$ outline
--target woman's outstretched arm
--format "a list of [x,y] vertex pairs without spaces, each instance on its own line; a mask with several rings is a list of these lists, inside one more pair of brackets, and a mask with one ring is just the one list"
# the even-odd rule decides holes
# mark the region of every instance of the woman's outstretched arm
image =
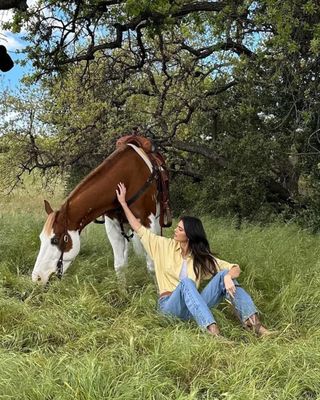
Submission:
[[142,224],[140,222],[134,215],[131,211],[127,204],[126,199],[126,188],[124,184],[123,183],[119,183],[118,185],[118,189],[116,190],[116,194],[119,202],[123,209],[129,223],[132,229],[136,232],[140,228]]

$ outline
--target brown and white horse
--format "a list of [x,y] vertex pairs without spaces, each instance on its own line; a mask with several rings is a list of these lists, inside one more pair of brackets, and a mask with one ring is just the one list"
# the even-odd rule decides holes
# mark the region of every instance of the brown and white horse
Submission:
[[[32,281],[47,284],[52,274],[62,275],[68,268],[80,250],[80,233],[85,226],[105,213],[105,225],[107,234],[113,249],[114,257],[114,268],[119,275],[127,264],[128,250],[128,243],[126,239],[121,233],[120,220],[124,217],[117,201],[115,192],[119,182],[123,182],[127,189],[127,199],[135,197],[134,202],[130,206],[136,217],[140,219],[142,224],[150,228],[155,233],[160,233],[159,214],[159,206],[157,202],[157,183],[152,177],[151,167],[145,162],[132,145],[123,145],[113,153],[84,179],[71,193],[58,211],[53,211],[49,203],[45,200],[45,209],[48,216],[40,236],[41,246],[32,274]],[[153,271],[153,263],[147,256],[147,266],[149,270]],[[136,244],[135,249],[140,248]]]

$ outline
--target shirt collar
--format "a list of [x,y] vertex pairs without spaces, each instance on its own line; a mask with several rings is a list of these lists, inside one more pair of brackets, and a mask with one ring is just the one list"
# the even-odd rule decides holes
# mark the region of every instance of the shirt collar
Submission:
[[[178,241],[175,241],[175,251],[179,252],[178,251],[179,251],[180,255],[182,256],[182,252],[180,244]],[[191,257],[191,253],[189,252],[187,256],[187,259]]]

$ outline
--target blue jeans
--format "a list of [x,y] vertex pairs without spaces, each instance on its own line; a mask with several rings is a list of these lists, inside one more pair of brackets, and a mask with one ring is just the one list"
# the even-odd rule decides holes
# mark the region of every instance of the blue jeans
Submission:
[[224,297],[232,302],[241,321],[245,321],[252,315],[258,312],[250,295],[238,285],[233,299],[226,291],[224,283],[224,276],[229,272],[226,270],[217,273],[209,282],[201,293],[197,290],[195,282],[189,278],[182,279],[172,294],[161,298],[158,303],[160,312],[178,317],[183,320],[188,320],[192,318],[196,321],[199,326],[204,329],[211,324],[216,323],[210,308],[216,306]]

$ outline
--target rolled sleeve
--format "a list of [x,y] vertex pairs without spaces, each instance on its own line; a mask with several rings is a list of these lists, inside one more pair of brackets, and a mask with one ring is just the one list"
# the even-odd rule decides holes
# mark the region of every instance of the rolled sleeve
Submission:
[[235,265],[234,263],[230,263],[226,261],[216,258],[215,258],[217,262],[219,270],[229,270]]

